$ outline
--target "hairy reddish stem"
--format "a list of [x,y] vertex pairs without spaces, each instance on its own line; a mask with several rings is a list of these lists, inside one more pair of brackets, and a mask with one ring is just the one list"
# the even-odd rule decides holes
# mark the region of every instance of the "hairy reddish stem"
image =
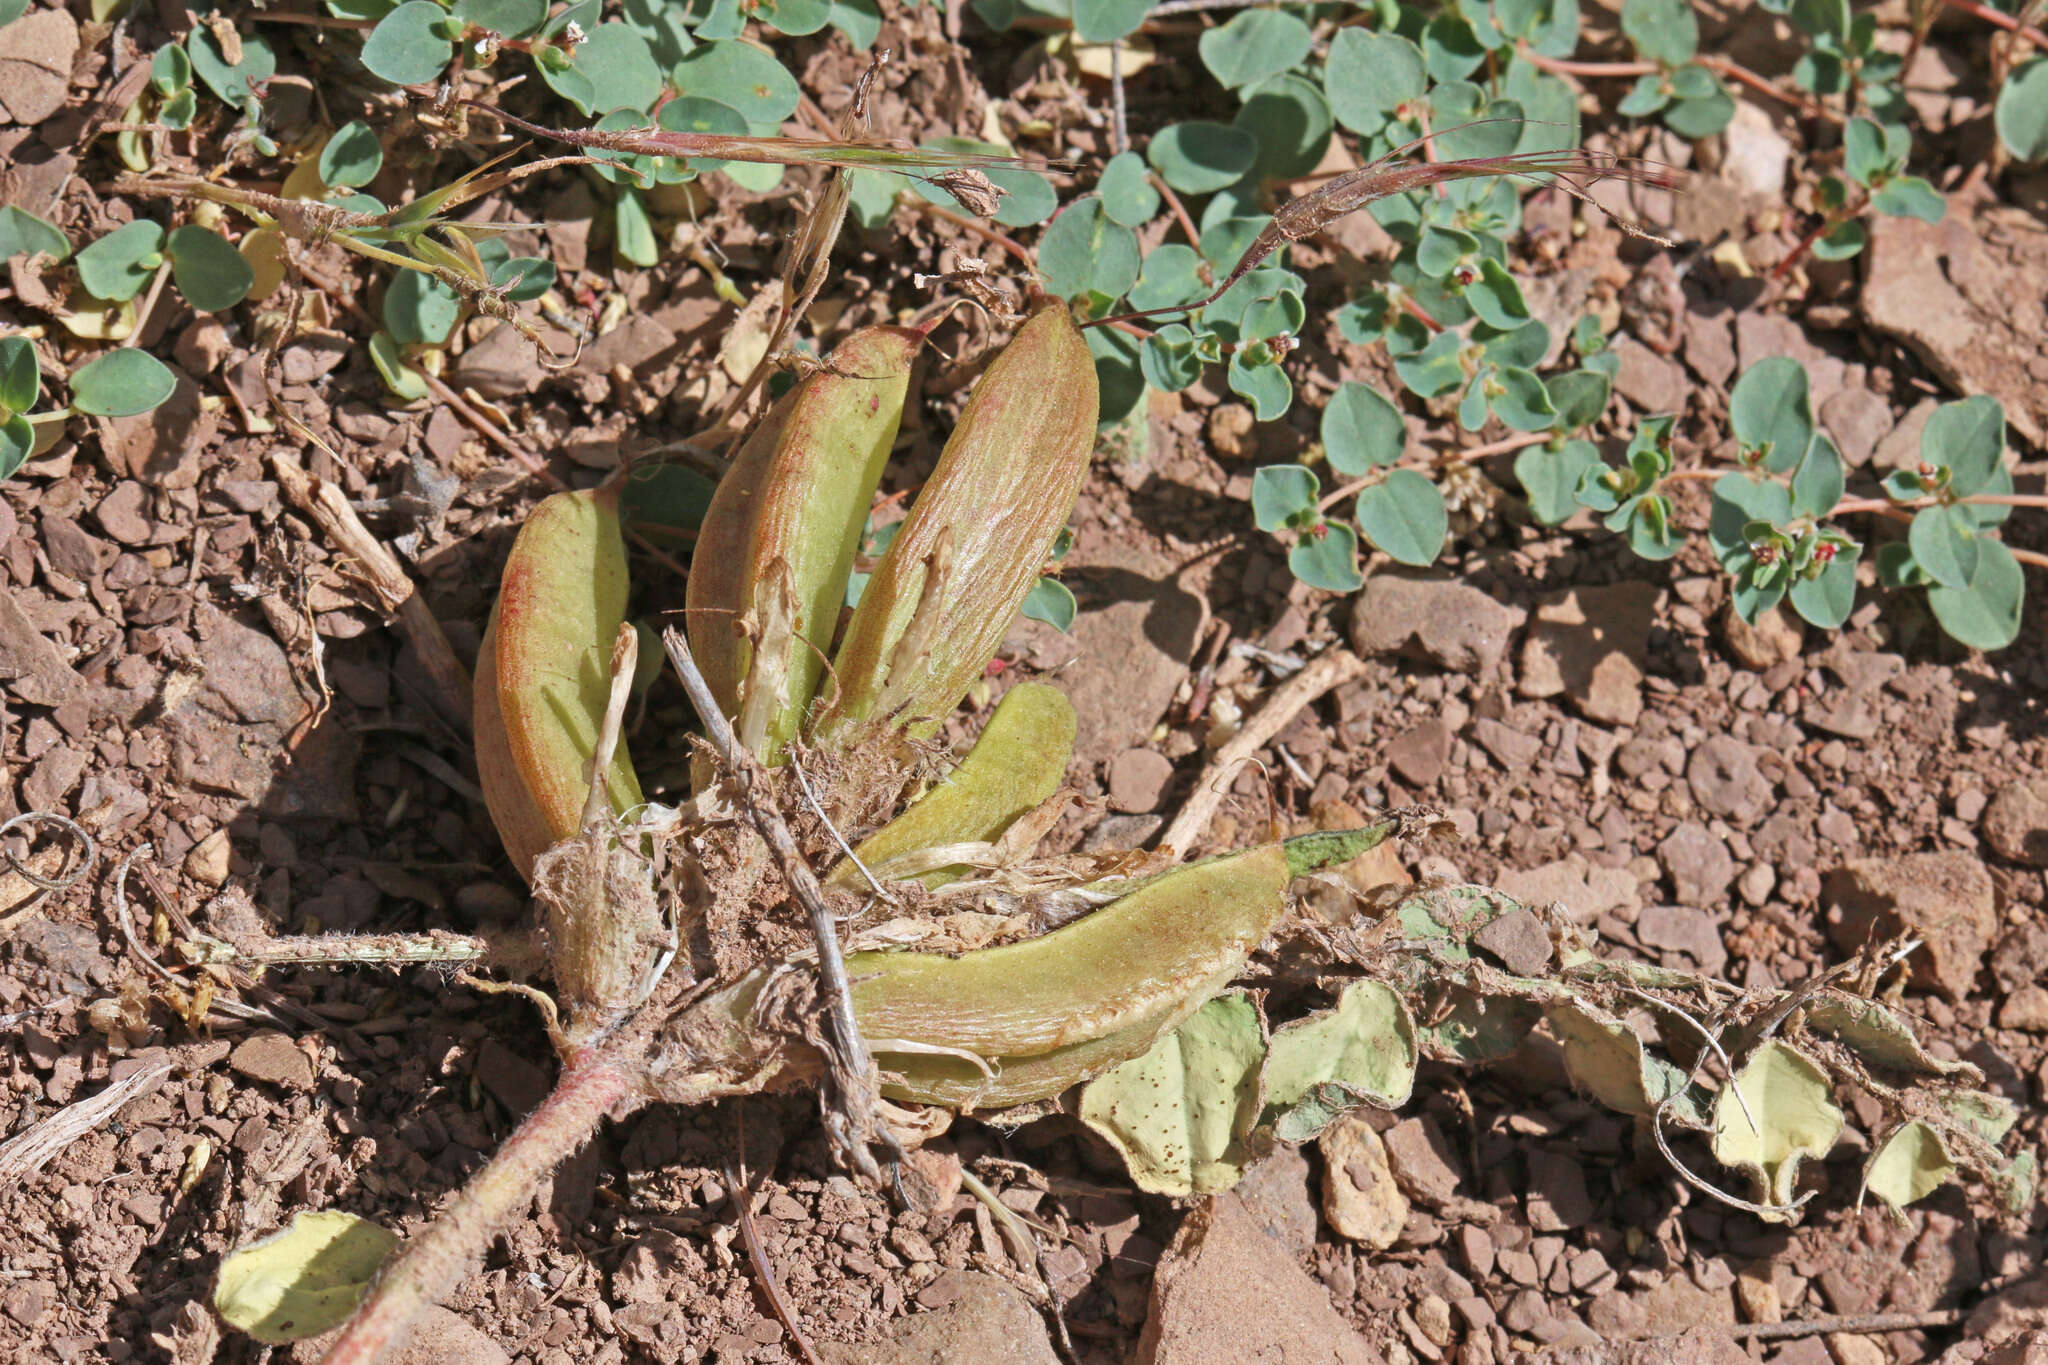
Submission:
[[2035,47],[2048,51],[2048,35],[2037,29],[2023,24],[2016,18],[1975,0],[1940,0],[1943,4],[1984,21],[2014,34]]
[[[1731,60],[1714,56],[1702,56],[1695,59],[1697,63],[1721,77],[1745,85],[1777,101],[1798,109],[1810,117],[1836,123],[1844,122],[1843,116],[1804,96],[1784,90],[1771,80]],[[1659,73],[1662,69],[1657,63],[1645,61],[1585,62],[1550,57],[1524,48],[1520,54],[1539,69],[1556,74],[1590,79],[1639,77]]]
[[321,1365],[376,1365],[403,1341],[419,1311],[445,1297],[561,1161],[579,1150],[613,1106],[636,1094],[638,1077],[614,1049],[589,1049],[576,1057],[560,1077],[554,1091],[520,1125],[487,1164],[472,1177],[448,1208],[405,1244],[385,1266],[363,1302],[324,1357]]

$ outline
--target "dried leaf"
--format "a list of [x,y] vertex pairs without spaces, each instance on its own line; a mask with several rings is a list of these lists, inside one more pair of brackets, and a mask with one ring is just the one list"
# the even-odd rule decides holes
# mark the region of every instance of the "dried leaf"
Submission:
[[353,1312],[375,1274],[399,1242],[394,1233],[352,1214],[333,1210],[298,1214],[286,1229],[231,1253],[222,1263],[212,1303],[220,1318],[263,1343],[283,1344],[318,1335],[343,1323]]
[[[1761,1202],[1770,1205],[1791,1204],[1801,1160],[1825,1157],[1843,1132],[1843,1110],[1833,1101],[1831,1080],[1819,1065],[1788,1044],[1774,1040],[1760,1047],[1734,1079],[1748,1105],[1738,1101],[1734,1086],[1724,1087],[1717,1097],[1713,1115],[1713,1152],[1721,1163],[1748,1171],[1758,1181]],[[1764,1216],[1783,1221],[1783,1214]]]
[[1234,1185],[1253,1156],[1252,1129],[1259,1112],[1261,1058],[1265,1049],[1259,1013],[1248,997],[1235,992],[1209,1002],[1145,1054],[1091,1081],[1081,1093],[1080,1118],[1113,1146],[1124,1159],[1137,1186],[1150,1192],[1177,1195],[1220,1192]]

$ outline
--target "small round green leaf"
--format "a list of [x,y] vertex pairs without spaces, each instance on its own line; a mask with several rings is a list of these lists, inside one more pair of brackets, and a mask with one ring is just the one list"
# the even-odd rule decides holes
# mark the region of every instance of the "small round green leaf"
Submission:
[[11,477],[32,454],[36,440],[36,428],[26,417],[17,414],[0,421],[0,480]]
[[1556,420],[1557,412],[1544,383],[1533,371],[1518,367],[1502,367],[1494,379],[1501,391],[1490,394],[1490,405],[1494,415],[1511,428],[1520,431],[1548,430]]
[[610,22],[598,25],[576,49],[573,67],[589,81],[595,94],[588,113],[601,114],[623,109],[644,113],[662,94],[663,74],[655,61],[648,40],[624,22]]
[[2008,75],[1998,95],[1995,108],[1995,122],[1999,138],[2014,157],[2031,163],[2048,157],[2048,56],[2035,56],[2017,66]]
[[1695,140],[1711,136],[1723,130],[1732,120],[1735,110],[1735,103],[1731,93],[1717,85],[1713,92],[1702,97],[1678,100],[1666,109],[1663,116],[1666,126],[1683,137]]
[[166,233],[160,224],[146,218],[133,221],[80,249],[75,261],[81,283],[94,298],[117,303],[131,299],[145,287],[161,262]]
[[1320,163],[1333,135],[1334,121],[1321,89],[1297,75],[1280,75],[1241,89],[1242,106],[1232,123],[1257,138],[1258,153],[1254,166],[1258,175],[1265,180],[1287,179],[1309,173]]
[[1856,592],[1856,555],[1840,553],[1816,579],[1802,579],[1793,586],[1789,594],[1793,607],[1804,620],[1823,630],[1835,630],[1846,622],[1854,607]]
[[[454,57],[454,45],[440,31],[446,12],[431,0],[408,0],[378,22],[362,48],[362,63],[372,74],[393,85],[418,85],[436,81]],[[196,43],[205,31],[203,27],[195,28],[192,41]]]
[[254,283],[253,269],[238,250],[210,228],[188,225],[170,232],[165,249],[172,263],[173,276],[181,292],[193,307],[202,312],[217,312],[233,306],[247,296]]
[[189,89],[193,73],[190,58],[182,46],[172,43],[158,50],[152,59],[150,80],[160,96],[169,97]]
[[779,122],[794,113],[802,96],[796,79],[774,56],[751,44],[734,40],[705,43],[686,55],[676,66],[670,82],[680,94],[705,97],[733,107],[752,123]]
[[447,340],[461,312],[461,298],[453,289],[423,271],[399,270],[387,290],[383,308],[386,327],[396,341],[403,345],[439,345]]
[[1034,584],[1020,608],[1020,614],[1028,619],[1043,622],[1063,632],[1070,630],[1078,610],[1076,599],[1070,589],[1057,579],[1041,576]]
[[1335,117],[1350,130],[1368,135],[1379,131],[1393,112],[1403,104],[1421,98],[1427,87],[1427,69],[1423,51],[1407,37],[1353,27],[1340,28],[1332,39],[1325,71],[1325,88]]
[[1612,388],[1608,376],[1596,370],[1583,368],[1548,378],[1546,386],[1557,414],[1552,428],[1561,433],[1576,431],[1595,423],[1605,410]]
[[16,256],[48,255],[59,262],[71,255],[70,243],[63,232],[47,221],[9,204],[0,208],[0,262]]
[[1960,589],[1936,585],[1928,589],[1929,606],[1945,631],[1958,641],[1983,651],[2009,646],[2019,633],[2025,588],[2023,570],[2001,541],[1982,539],[1980,543],[1975,571],[1968,586]]
[[207,25],[200,24],[193,27],[186,41],[187,51],[194,73],[220,99],[238,109],[246,107],[253,97],[252,87],[268,80],[276,71],[276,56],[266,39],[250,29],[237,29],[243,51],[240,64],[230,66]]
[[1227,380],[1231,391],[1249,400],[1258,422],[1275,421],[1284,416],[1292,401],[1292,383],[1276,360],[1253,358],[1251,350],[1241,350],[1232,354],[1227,367]]
[[1909,528],[1908,541],[1915,559],[1937,584],[1956,589],[1967,589],[1976,569],[1980,542],[1973,522],[1964,507],[1938,506],[1923,509],[1915,514]]
[[1900,175],[1894,177],[1875,193],[1871,203],[1879,212],[1893,216],[1911,217],[1930,223],[1940,222],[1945,215],[1946,201],[1928,181],[1916,176]]
[[817,32],[824,28],[831,18],[831,5],[829,0],[763,0],[758,9],[758,15],[767,25],[779,32],[793,36],[803,36]]
[[1423,31],[1422,47],[1429,75],[1437,82],[1460,81],[1470,74],[1486,59],[1487,51],[1466,19],[1447,7],[1433,18]]
[[40,368],[33,342],[26,336],[11,335],[0,337],[0,415],[10,416],[26,413],[32,409],[40,393]]
[[402,401],[415,402],[425,398],[430,391],[422,374],[404,361],[397,344],[388,332],[380,330],[372,335],[367,348],[373,364],[391,392]]
[[1357,566],[1357,538],[1349,527],[1337,522],[1325,522],[1312,533],[1304,535],[1288,552],[1289,570],[1297,580],[1313,588],[1336,593],[1355,592],[1364,582]]
[[652,268],[659,260],[659,240],[644,201],[637,191],[629,188],[622,192],[614,206],[614,250],[621,259],[643,268]]
[[1624,0],[1620,26],[1642,57],[1669,66],[1676,66],[1691,60],[1698,48],[1699,39],[1698,22],[1687,0]]
[[1309,26],[1295,15],[1282,9],[1246,9],[1221,26],[1204,31],[1197,46],[1204,65],[1226,89],[1237,89],[1289,70],[1307,58],[1313,42]]
[[1791,484],[1792,510],[1797,514],[1818,517],[1825,517],[1842,498],[1845,482],[1844,462],[1833,441],[1824,434],[1818,434],[1812,442],[1807,454],[1794,475]]
[[1840,223],[1815,241],[1810,250],[1816,259],[1830,261],[1851,259],[1861,253],[1868,244],[1868,230],[1862,219],[1851,219]]
[[1787,356],[1775,356],[1762,359],[1739,378],[1730,397],[1730,420],[1734,433],[1745,449],[1765,451],[1763,466],[1775,474],[1793,471],[1804,457],[1813,432],[1808,376],[1800,362]]
[[1170,125],[1154,135],[1147,149],[1148,160],[1172,188],[1186,194],[1211,194],[1239,180],[1257,159],[1259,144],[1256,136],[1244,129],[1214,122],[1192,121]]
[[1159,212],[1160,196],[1149,180],[1144,160],[1135,153],[1127,151],[1112,158],[1105,168],[1097,186],[1106,211],[1113,221],[1133,229],[1140,227]]
[[451,13],[472,25],[504,37],[522,38],[539,31],[547,16],[549,0],[458,0]]
[[1072,0],[1072,18],[1076,37],[1083,43],[1102,44],[1115,42],[1135,31],[1142,25],[1151,0]]
[[1301,528],[1317,517],[1317,503],[1320,496],[1320,482],[1313,472],[1301,466],[1289,464],[1262,467],[1254,473],[1251,498],[1255,522],[1259,530],[1269,533]]
[[1530,446],[1517,453],[1514,472],[1528,499],[1531,514],[1543,525],[1559,525],[1579,510],[1577,491],[1583,478],[1601,464],[1597,449],[1587,440],[1571,440],[1555,451],[1543,446]]
[[1961,496],[1979,493],[2002,467],[2006,430],[2004,414],[2000,401],[1985,395],[1979,395],[1939,406],[1924,426],[1920,448],[1922,462],[1951,470],[1951,486]]
[[1039,243],[1039,266],[1045,277],[1047,290],[1057,297],[1074,298],[1090,292],[1112,299],[1121,297],[1137,280],[1140,264],[1139,245],[1131,230],[1113,221],[1105,211],[1100,198],[1092,196],[1069,205],[1046,229]]
[[355,120],[338,129],[328,140],[320,154],[318,168],[322,181],[330,187],[353,188],[369,184],[381,168],[383,153],[378,137],[365,121]]
[[107,417],[128,417],[151,411],[170,397],[177,382],[172,372],[154,357],[139,349],[124,347],[106,353],[72,373],[73,409],[84,414]]
[[1359,478],[1371,468],[1393,465],[1404,451],[1407,436],[1405,424],[1399,410],[1374,387],[1357,381],[1344,381],[1323,411],[1319,432],[1332,469],[1348,478]]
[[1355,514],[1360,530],[1372,544],[1402,564],[1419,567],[1435,562],[1448,534],[1448,513],[1441,493],[1426,477],[1412,470],[1394,468],[1384,481],[1364,489],[1358,496]]

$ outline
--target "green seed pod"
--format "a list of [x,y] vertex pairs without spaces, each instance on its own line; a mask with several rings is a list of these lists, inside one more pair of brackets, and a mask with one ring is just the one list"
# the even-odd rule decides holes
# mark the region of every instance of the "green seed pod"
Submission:
[[[627,565],[614,492],[603,490],[555,494],[539,504],[519,533],[503,573],[500,592],[481,646],[474,681],[474,735],[480,781],[494,822],[513,864],[529,879],[536,856],[579,831],[590,786],[590,767],[609,693],[609,649],[624,615],[628,588]],[[622,745],[606,771],[607,790],[614,810],[623,811],[643,801],[636,776]]]
[[[1058,689],[1039,683],[1024,683],[1004,695],[970,752],[945,780],[917,800],[904,813],[864,840],[854,851],[859,863],[846,859],[825,879],[828,885],[860,890],[865,884],[859,865],[886,877],[889,859],[953,843],[991,841],[1059,788],[1077,731],[1073,706]],[[960,868],[939,868],[912,878],[931,889],[960,876]]]
[[868,720],[924,736],[935,730],[985,668],[1041,571],[1071,510],[1094,446],[1099,394],[1092,356],[1065,306],[1052,304],[1031,317],[981,376],[928,483],[867,585],[834,662],[840,690],[812,726],[818,738],[843,749],[857,742],[853,727]]
[[925,336],[915,328],[875,327],[856,333],[835,349],[824,367],[805,377],[773,407],[717,487],[695,548],[686,594],[689,640],[699,666],[745,747],[771,765],[798,730],[819,682],[865,521],[900,424],[911,367]]

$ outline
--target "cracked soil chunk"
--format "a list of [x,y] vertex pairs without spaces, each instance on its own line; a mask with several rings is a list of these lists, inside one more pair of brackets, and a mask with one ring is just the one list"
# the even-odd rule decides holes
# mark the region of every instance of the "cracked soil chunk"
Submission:
[[1988,190],[1974,194],[1950,196],[1947,215],[1938,223],[1880,215],[1872,221],[1861,308],[1868,323],[1911,347],[1959,395],[1987,394],[2001,401],[2013,430],[2038,445],[2048,427],[2048,312],[2041,301],[2048,295],[2048,229],[2023,209],[1987,202]]
[[1928,982],[1953,1002],[1967,997],[1998,927],[1993,881],[1981,862],[1966,853],[1950,851],[1851,862],[1829,874],[1824,884],[1830,935],[1845,953],[1859,949],[1872,935],[1909,935],[1925,941],[1910,960],[1918,984]]
[[1327,1290],[1312,1278],[1259,1225],[1235,1195],[1216,1196],[1191,1210],[1159,1263],[1153,1287],[1150,1315],[1136,1356],[1141,1365],[1236,1365],[1253,1360],[1276,1365],[1377,1365],[1376,1354],[1333,1308]]

